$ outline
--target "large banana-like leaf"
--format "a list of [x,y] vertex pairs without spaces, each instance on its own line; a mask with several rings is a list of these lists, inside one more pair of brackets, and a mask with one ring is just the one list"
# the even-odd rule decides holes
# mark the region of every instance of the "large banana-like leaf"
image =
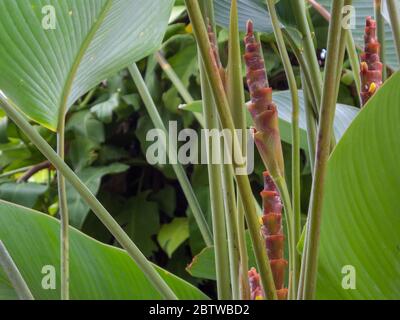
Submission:
[[[242,8],[239,12],[239,17],[240,27],[243,32],[245,29],[245,24],[248,19],[252,19],[256,30],[261,32],[265,32],[269,33],[273,31],[268,11],[264,0],[238,0],[238,6]],[[370,0],[353,0],[353,5],[355,9],[355,14],[356,22],[355,29],[352,30],[355,42],[360,46],[363,46],[363,38],[366,16],[374,16],[374,1]],[[395,69],[399,68],[393,36],[391,27],[387,22],[385,26],[386,44],[386,63],[390,66]],[[215,12],[217,23],[224,27],[228,27],[229,17],[229,0],[214,0],[215,6]],[[278,7],[279,12],[283,18],[282,23],[290,22],[286,16],[290,9],[289,7],[291,0],[285,0],[280,3]],[[319,3],[329,10],[333,0],[318,0]]]
[[[238,11],[239,17],[239,28],[244,31],[246,27],[247,20],[251,18],[253,20],[255,29],[259,31],[268,32],[273,32],[272,25],[268,12],[267,14],[267,6],[265,1],[261,0],[237,0]],[[216,22],[220,25],[225,27],[229,27],[230,16],[231,0],[214,0],[215,14]]]
[[[0,239],[7,248],[36,299],[59,299],[59,269],[60,265],[59,254],[59,221],[41,213],[26,208],[2,201],[0,201]],[[103,244],[70,227],[70,252],[71,286],[70,291],[72,299],[161,299],[161,297],[134,262],[123,250]],[[207,297],[196,288],[157,266],[157,270],[180,299],[206,299]],[[46,290],[42,287],[42,281],[46,274],[42,274],[43,266],[53,266],[56,272],[57,286],[55,290],[50,289]],[[16,295],[1,269],[0,272],[0,299],[15,299]],[[44,269],[49,276],[49,269]]]
[[55,131],[61,114],[83,94],[110,75],[157,49],[165,32],[174,0],[43,0],[0,0],[0,9],[2,16],[0,23],[0,89],[31,119]]
[[[400,146],[399,142],[400,104],[400,72],[391,77],[370,101],[354,121],[337,146],[329,161],[323,209],[323,220],[321,232],[321,243],[319,255],[319,270],[317,296],[323,299],[400,299],[400,216],[399,201],[400,179]],[[347,290],[342,287],[342,280],[344,285]]]

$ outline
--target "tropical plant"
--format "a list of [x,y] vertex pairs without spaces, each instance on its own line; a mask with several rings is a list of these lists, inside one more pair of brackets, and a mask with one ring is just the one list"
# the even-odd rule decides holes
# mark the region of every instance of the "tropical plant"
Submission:
[[[399,218],[397,200],[400,154],[397,139],[399,112],[400,7],[395,0],[175,0],[47,0],[0,0],[1,19],[0,26],[0,299],[231,299],[235,300],[376,299],[400,299]],[[191,137],[205,133],[205,164]],[[249,128],[255,144],[254,160],[245,134]],[[217,144],[210,133],[219,132]],[[223,161],[213,160],[223,153]]]

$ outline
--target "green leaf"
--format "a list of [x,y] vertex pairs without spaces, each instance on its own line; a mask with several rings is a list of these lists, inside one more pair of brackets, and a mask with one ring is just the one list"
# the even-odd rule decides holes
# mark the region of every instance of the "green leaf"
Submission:
[[[59,252],[59,221],[41,213],[8,203],[0,201],[0,237],[10,253],[36,299],[49,300],[60,299],[59,288],[59,271],[60,267]],[[71,299],[76,300],[97,299],[101,300],[108,299],[161,299],[161,297],[130,257],[123,250],[103,244],[70,227],[70,269],[71,273],[70,286]],[[161,268],[156,267],[160,274],[180,299],[208,299],[205,295],[196,288]],[[44,290],[41,284],[43,277],[42,268],[49,265],[54,266],[57,277],[57,290]],[[5,277],[4,273],[0,269],[0,299],[16,299],[15,294],[9,282]]]
[[119,105],[119,93],[115,93],[106,101],[98,104],[92,107],[91,107],[90,111],[95,114],[97,118],[103,122],[108,124],[112,122],[113,114],[113,113]]
[[187,104],[182,104],[178,106],[178,109],[186,111],[196,112],[197,113],[202,114],[202,101],[198,100]]
[[[198,255],[196,255],[193,259],[191,263],[187,266],[186,271],[194,277],[212,280],[216,280],[215,261],[215,251],[213,246],[204,248]],[[251,241],[249,232],[246,230],[246,237],[247,251],[249,255],[249,268],[254,267],[258,267],[255,259],[254,252]]]
[[[238,0],[237,3],[239,15],[239,26],[240,30],[246,30],[246,24],[249,19],[253,19],[255,30],[265,32],[273,32],[272,25],[267,9],[266,2],[263,0]],[[214,0],[215,16],[216,22],[220,25],[225,27],[229,27],[231,0]]]
[[87,110],[83,110],[72,114],[70,118],[68,119],[66,127],[66,131],[73,131],[76,137],[82,137],[87,138],[93,141],[98,143],[102,143],[105,141],[105,137],[104,126],[102,122],[95,118],[91,112]]
[[189,226],[187,218],[175,218],[171,223],[163,225],[158,234],[157,239],[160,245],[170,258],[177,248],[184,242],[189,238]]
[[130,237],[146,257],[150,257],[158,248],[153,238],[158,232],[160,228],[158,203],[147,200],[150,191],[145,191],[134,197],[130,198],[122,210],[121,214],[117,217],[117,221],[122,225]]
[[40,196],[45,193],[48,188],[48,186],[40,184],[34,183],[13,183],[4,183],[0,185],[0,199],[18,204],[26,207],[33,208],[37,201]]
[[0,0],[0,7],[3,17],[0,32],[0,49],[2,58],[0,62],[0,88],[29,118],[55,131],[61,114],[86,92],[110,75],[155,51],[160,44],[170,16],[173,0],[131,0],[127,1],[117,0],[87,0],[83,1],[65,0],[32,1],[28,0]]
[[69,155],[73,167],[76,171],[80,171],[84,168],[89,166],[96,160],[97,156],[97,152],[100,147],[98,144],[87,138],[77,138],[70,142],[70,151]]
[[172,23],[179,18],[186,9],[187,8],[183,5],[178,5],[180,6],[174,6],[171,13],[169,20],[169,23]]
[[[400,115],[400,93],[399,89],[400,73],[396,73],[388,80],[368,103],[347,131],[337,146],[329,161],[326,182],[319,256],[319,268],[317,297],[321,299],[400,299],[400,217],[399,213],[400,168],[400,144],[398,143]],[[342,267],[351,265],[356,273],[356,290],[343,290],[341,283],[346,274],[342,274]]]
[[175,188],[169,185],[167,185],[167,186],[151,196],[150,199],[154,201],[158,202],[159,205],[161,210],[162,210],[170,216],[173,217],[175,212],[176,206],[176,192]]
[[30,151],[25,144],[20,141],[14,141],[6,144],[1,144],[0,147],[0,165],[1,167],[5,167],[17,160],[25,160],[32,156]]
[[[123,164],[115,163],[111,165],[104,167],[92,167],[86,168],[79,172],[76,173],[82,181],[90,190],[93,194],[97,194],[98,190],[99,190],[102,177],[109,174],[114,174],[123,172],[127,170],[128,166]],[[77,191],[67,182],[67,197],[68,205],[70,216],[70,224],[80,229],[82,226],[90,209],[86,202],[82,199]]]

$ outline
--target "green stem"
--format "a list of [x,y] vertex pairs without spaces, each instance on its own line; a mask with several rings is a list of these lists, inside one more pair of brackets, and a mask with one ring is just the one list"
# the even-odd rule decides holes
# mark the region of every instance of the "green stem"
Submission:
[[2,241],[0,239],[0,265],[5,273],[7,277],[8,277],[20,300],[35,300],[28,286],[22,276],[20,272],[6,248]]
[[229,255],[231,285],[232,295],[233,300],[239,300],[240,296],[239,279],[240,279],[239,272],[239,256],[238,231],[238,212],[236,204],[236,200],[234,184],[233,177],[230,165],[223,165],[223,186],[224,194],[225,212],[225,216],[227,227],[227,231]]
[[330,145],[333,129],[333,123],[336,105],[337,93],[337,87],[336,83],[337,79],[338,62],[341,55],[339,43],[342,32],[341,27],[342,11],[344,0],[335,0],[332,5],[332,14],[328,37],[328,51],[324,83],[324,88],[321,103],[321,107],[320,122],[318,131],[317,152],[315,163],[314,177],[311,195],[306,242],[306,251],[303,255],[302,263],[306,263],[303,280],[304,294],[300,296],[304,299],[313,299],[315,296],[315,292],[317,276],[317,269],[320,227],[321,223],[323,197],[327,164],[330,153]]
[[347,51],[350,63],[353,73],[358,100],[361,105],[361,85],[360,64],[359,58],[355,44],[354,39],[352,35],[351,30],[347,30],[345,31],[346,35],[346,43]]
[[318,103],[317,105],[319,108],[322,94],[322,78],[318,61],[316,54],[316,50],[313,41],[313,37],[309,26],[306,12],[306,8],[304,0],[294,0],[290,2],[292,6],[292,11],[295,16],[299,30],[303,36],[304,51],[304,55],[308,71],[310,74],[312,83],[311,90],[316,99]]
[[159,51],[155,53],[155,57],[158,63],[162,69],[168,77],[178,91],[181,96],[186,103],[190,103],[194,101],[191,95],[177,75],[171,66],[160,51]]
[[310,89],[305,78],[303,70],[302,69],[301,75],[302,81],[302,85],[304,97],[305,109],[306,116],[307,134],[309,151],[309,155],[311,164],[311,171],[313,172],[314,168],[316,147],[316,140],[317,142],[316,135],[317,129],[313,106],[311,100],[310,95],[311,97]]
[[[226,86],[227,96],[235,128],[240,130],[242,134],[242,154],[246,157],[247,149],[247,129],[245,109],[246,109],[243,83],[242,66],[242,58],[240,46],[240,39],[238,19],[238,15],[237,0],[232,0],[231,6],[228,48],[229,56],[227,70],[227,82]],[[240,285],[240,298],[250,299],[250,291],[248,279],[248,256],[246,244],[244,215],[243,206],[239,194],[236,198],[237,219],[236,224],[237,243],[239,250],[240,267],[238,265],[239,274],[238,278]],[[234,174],[230,172],[231,177]]]
[[296,249],[296,245],[300,239],[301,231],[301,215],[300,172],[300,139],[299,116],[300,109],[299,102],[297,85],[294,73],[284,39],[281,29],[279,20],[276,12],[274,0],[267,0],[267,4],[276,40],[285,71],[292,99],[292,179],[293,183],[292,188],[292,205],[289,199],[286,199],[285,207],[287,215],[291,213],[287,206],[293,207],[293,230],[288,230],[289,235],[292,231],[292,243],[289,244],[289,249],[291,253],[292,276],[291,288],[289,296],[290,298],[294,298],[297,291],[298,278],[300,267],[300,257]]
[[[212,50],[199,6],[198,0],[185,0],[186,5],[203,61],[206,72],[213,94],[216,105],[218,110],[219,118],[223,128],[231,133],[233,145],[230,151],[233,153],[232,159],[244,159],[241,150],[241,145],[235,132],[233,120],[230,112],[229,105],[219,73],[210,54]],[[266,253],[265,246],[261,237],[259,220],[256,212],[250,183],[247,175],[240,175],[237,171],[237,164],[235,161],[235,172],[238,189],[242,199],[247,222],[251,236],[257,263],[258,270],[260,274],[262,284],[268,299],[276,299],[277,295],[269,260]]]
[[[57,181],[59,204],[60,226],[60,239],[61,261],[61,300],[69,300],[69,217],[67,201],[66,186],[65,179],[61,172],[57,170]],[[58,130],[57,135],[57,152],[60,158],[64,160],[65,154],[65,118],[66,117],[62,116],[59,122]]]
[[383,81],[385,81],[387,77],[387,71],[386,62],[385,64],[386,59],[385,52],[386,54],[385,32],[385,21],[383,16],[381,12],[382,6],[381,8],[382,2],[381,0],[375,0],[374,3],[375,17],[377,24],[377,34],[378,42],[379,42],[381,46],[380,51],[380,59],[383,65],[383,71],[382,73]]
[[[218,298],[221,300],[231,299],[230,278],[229,266],[233,261],[230,262],[230,258],[228,252],[228,244],[226,239],[225,216],[223,197],[221,188],[222,182],[222,164],[213,164],[213,156],[221,154],[221,149],[219,145],[214,145],[211,137],[208,137],[207,145],[208,169],[209,181],[210,197],[213,225],[214,244],[215,254],[215,261]],[[214,130],[219,128],[217,115],[215,111],[214,103],[211,91],[200,57],[199,59],[202,95],[204,119],[205,119],[205,129]]]
[[[307,86],[311,91],[312,83],[311,76],[304,57],[303,51],[297,46],[296,42],[291,35],[286,29],[281,29],[286,42],[288,43],[291,48],[294,55],[295,55],[298,62],[301,68],[303,77],[305,82]],[[311,99],[310,101],[312,104],[313,109],[310,110],[314,111],[310,114],[313,118],[316,123],[317,119],[317,115],[318,103],[315,96],[314,95],[310,95]]]
[[387,5],[389,13],[392,28],[393,32],[394,40],[396,46],[397,54],[400,63],[400,26],[399,7],[398,0],[387,0]]
[[97,87],[93,88],[95,89],[90,90],[82,101],[79,105],[79,108],[83,108],[83,107],[87,106],[87,105],[90,101],[97,89]]
[[248,278],[248,272],[249,268],[248,263],[248,256],[246,239],[245,230],[245,216],[243,204],[239,194],[237,194],[238,221],[237,225],[238,227],[238,241],[240,260],[239,272],[240,282],[240,300],[250,300],[250,290]]
[[152,284],[160,293],[165,299],[177,299],[176,295],[161,277],[150,262],[146,258],[128,236],[121,227],[96,198],[87,187],[58,155],[52,148],[18,110],[19,110],[5,95],[0,92],[0,103],[2,107],[7,114],[14,122],[39,150],[65,178],[76,190],[100,220],[106,227],[137,264]]
[[[197,223],[203,238],[207,246],[213,246],[212,235],[196,197],[185,172],[184,168],[177,162],[176,155],[176,148],[173,146],[169,146],[170,151],[169,154],[170,162],[173,168],[187,200],[190,208]],[[156,106],[148,90],[140,72],[136,64],[129,66],[129,70],[141,97],[144,103],[152,121],[155,127],[160,130],[168,137],[168,133],[162,120],[159,114]]]
[[[222,140],[220,145],[213,145],[212,138],[208,138],[207,142],[208,148],[208,169],[210,189],[210,196],[213,220],[214,238],[215,257],[216,267],[218,296],[220,300],[224,300],[236,297],[237,281],[231,280],[236,276],[237,256],[234,251],[234,243],[233,239],[235,230],[232,229],[232,217],[229,215],[234,214],[231,205],[226,202],[230,199],[227,180],[229,172],[226,171],[226,167],[222,163],[214,164],[212,159],[215,154],[220,154],[224,147]],[[200,69],[201,90],[203,101],[203,115],[205,119],[205,128],[209,130],[219,130],[218,116],[216,112],[214,99],[200,55],[198,58]],[[215,33],[214,14],[214,10],[212,1],[202,1],[201,10],[205,24],[207,19]],[[228,285],[230,280],[232,281],[232,286]],[[225,240],[228,235],[228,242]],[[223,187],[221,191],[221,183]],[[229,266],[229,272],[227,272]]]

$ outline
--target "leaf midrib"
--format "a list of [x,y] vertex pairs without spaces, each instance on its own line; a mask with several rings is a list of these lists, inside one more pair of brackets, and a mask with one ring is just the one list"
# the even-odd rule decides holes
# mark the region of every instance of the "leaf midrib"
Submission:
[[65,118],[67,107],[68,100],[73,84],[76,75],[79,67],[85,54],[96,34],[106,17],[108,12],[111,7],[113,0],[107,0],[96,21],[91,28],[89,32],[86,36],[80,48],[68,75],[67,80],[62,91],[62,92],[58,115],[58,123],[56,129],[56,131],[64,127]]

